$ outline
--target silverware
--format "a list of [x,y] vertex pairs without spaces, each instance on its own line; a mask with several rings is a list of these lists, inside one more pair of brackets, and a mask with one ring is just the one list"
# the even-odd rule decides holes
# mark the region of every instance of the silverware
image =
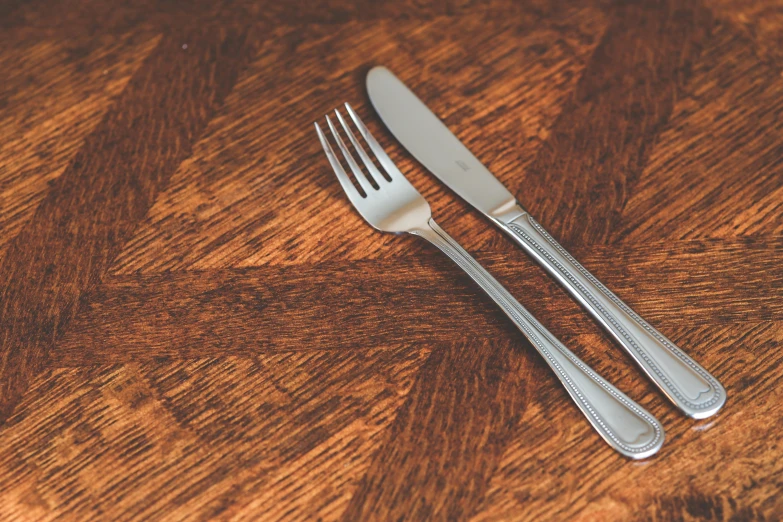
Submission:
[[716,379],[672,342],[638,315],[573,258],[518,202],[506,188],[393,73],[383,67],[375,67],[367,75],[367,87],[372,103],[386,125],[402,145],[421,163],[452,190],[484,214],[506,233],[565,287],[604,327],[622,346],[669,399],[687,415],[697,419],[706,418],[718,412],[726,400],[725,390]]
[[449,257],[473,279],[500,307],[544,358],[588,420],[609,445],[622,454],[635,459],[645,458],[657,452],[665,439],[663,429],[654,417],[606,381],[568,350],[524,308],[454,240],[432,220],[429,204],[401,173],[379,145],[350,106],[346,103],[346,109],[357,128],[384,171],[385,175],[378,170],[340,113],[334,110],[338,120],[365,168],[364,172],[349,151],[328,115],[326,121],[336,142],[358,185],[354,185],[346,173],[319,125],[315,123],[316,131],[329,161],[341,185],[356,209],[368,223],[380,231],[397,233],[406,232],[426,239]]

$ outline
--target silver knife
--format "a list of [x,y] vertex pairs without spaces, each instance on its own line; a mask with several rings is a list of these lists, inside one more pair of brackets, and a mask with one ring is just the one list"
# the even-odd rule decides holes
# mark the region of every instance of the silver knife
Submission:
[[699,419],[708,417],[718,412],[726,401],[726,392],[719,382],[700,365],[638,315],[591,274],[575,259],[523,208],[506,188],[449,130],[435,114],[387,68],[380,66],[370,70],[367,77],[367,88],[371,102],[385,124],[401,144],[425,167],[461,197],[480,211],[505,232],[567,289],[604,327],[622,346],[669,399],[688,416]]

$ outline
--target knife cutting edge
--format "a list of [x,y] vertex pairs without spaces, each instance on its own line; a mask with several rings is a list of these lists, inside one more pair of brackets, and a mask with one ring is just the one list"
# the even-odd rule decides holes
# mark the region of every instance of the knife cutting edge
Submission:
[[718,412],[726,401],[726,391],[715,378],[671,341],[644,320],[600,282],[561,246],[518,202],[515,197],[460,141],[434,113],[387,68],[378,65],[367,74],[367,88],[371,102],[385,124],[398,141],[423,165],[453,191],[489,218],[560,282],[581,305],[588,310],[628,353],[648,376],[679,409],[692,418],[706,418]]

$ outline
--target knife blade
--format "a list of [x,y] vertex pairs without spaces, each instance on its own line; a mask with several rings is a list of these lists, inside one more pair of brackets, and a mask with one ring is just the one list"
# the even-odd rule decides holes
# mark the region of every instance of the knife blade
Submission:
[[378,66],[369,71],[366,82],[370,100],[386,126],[401,144],[426,168],[457,194],[489,218],[561,283],[578,302],[592,314],[637,363],[644,372],[679,409],[692,418],[705,418],[717,413],[726,401],[726,392],[720,383],[700,365],[624,303],[574,258],[518,203],[514,195],[492,174],[418,97],[386,67]]
[[409,152],[422,164],[461,197],[473,206],[491,217],[504,215],[506,211],[516,206],[516,199],[508,190],[427,107],[420,99],[387,68],[379,66],[371,69],[367,77],[367,87],[372,103],[386,125]]

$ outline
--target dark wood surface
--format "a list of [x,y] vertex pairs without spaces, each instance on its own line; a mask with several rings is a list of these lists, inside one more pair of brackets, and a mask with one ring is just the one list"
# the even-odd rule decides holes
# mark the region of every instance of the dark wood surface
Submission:
[[[783,5],[777,0],[630,2],[407,1],[403,2],[130,2],[10,0],[0,4],[0,520],[46,520],[780,520],[783,516],[783,354]],[[589,317],[519,249],[420,168],[383,128],[364,92],[364,74],[374,64],[385,64],[418,93],[566,247],[609,287],[726,384],[729,400],[719,416],[692,422],[674,410]],[[663,422],[668,439],[658,456],[633,463],[616,454],[591,430],[534,350],[457,268],[423,241],[374,232],[352,209],[323,157],[311,123],[344,101],[351,102],[431,205],[438,220],[567,345]]]

